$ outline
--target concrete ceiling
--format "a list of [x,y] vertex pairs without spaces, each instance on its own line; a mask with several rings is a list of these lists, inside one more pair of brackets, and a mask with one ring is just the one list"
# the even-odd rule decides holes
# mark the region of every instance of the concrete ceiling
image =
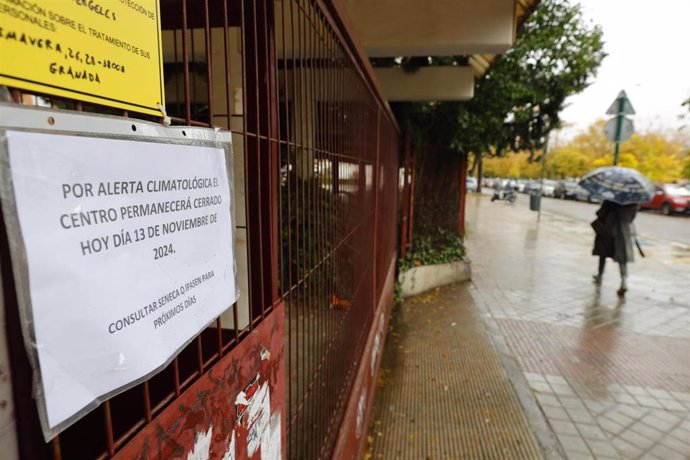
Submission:
[[371,57],[468,55],[478,53],[498,54],[507,51],[512,44],[514,36],[515,12],[514,0],[358,0],[344,0],[345,7],[367,54]]
[[391,100],[431,101],[436,100],[467,100],[473,96],[474,78],[483,75],[489,68],[496,56],[505,52],[513,45],[517,29],[531,13],[538,0],[340,0],[344,5],[358,39],[369,57],[454,56],[467,56],[468,67],[430,67],[408,75],[397,69],[376,69],[384,94]]

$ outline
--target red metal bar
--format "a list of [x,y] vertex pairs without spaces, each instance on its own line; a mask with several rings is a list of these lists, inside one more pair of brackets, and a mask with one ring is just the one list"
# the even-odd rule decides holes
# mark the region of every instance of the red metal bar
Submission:
[[226,101],[227,129],[231,129],[231,116],[233,108],[232,107],[233,98],[231,93],[230,80],[230,61],[228,52],[229,42],[228,6],[227,0],[223,0],[223,31],[224,43],[223,47],[225,66],[225,77],[224,81],[225,85]]
[[404,140],[404,159],[403,182],[403,200],[401,212],[401,228],[400,255],[401,259],[405,257],[407,252],[408,238],[408,232],[407,227],[409,222],[410,210],[410,179],[410,152],[411,136],[407,133]]
[[411,176],[410,183],[411,181],[410,192],[410,209],[409,213],[408,236],[408,241],[411,248],[413,241],[414,214],[414,203],[415,191],[414,193],[415,185],[415,166],[414,155],[412,155],[411,170]]
[[186,124],[191,124],[192,119],[191,114],[190,76],[189,71],[189,64],[187,26],[187,0],[182,0],[181,12],[182,16],[182,47],[183,59],[184,81],[185,113],[185,120]]
[[146,421],[149,422],[152,420],[152,415],[151,404],[150,393],[149,382],[145,381],[142,386]]
[[60,443],[60,436],[58,435],[51,440],[51,445],[52,455],[54,460],[62,460],[62,453]]
[[464,238],[465,232],[465,210],[466,206],[467,184],[467,155],[463,155],[461,162],[460,174],[459,195],[458,226],[458,235],[460,238]]
[[103,403],[103,411],[105,428],[106,438],[106,447],[108,455],[111,457],[115,454],[115,448],[112,419],[110,401],[108,400]]
[[205,46],[205,54],[207,74],[207,92],[209,116],[209,125],[214,125],[214,109],[213,80],[212,75],[213,71],[212,64],[212,53],[211,30],[209,19],[209,0],[204,0],[204,24]]

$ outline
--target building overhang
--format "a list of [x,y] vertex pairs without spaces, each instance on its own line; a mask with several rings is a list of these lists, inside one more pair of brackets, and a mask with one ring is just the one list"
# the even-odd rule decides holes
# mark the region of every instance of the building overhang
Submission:
[[471,67],[463,66],[441,66],[437,67],[422,67],[413,72],[405,72],[401,67],[381,68],[375,68],[377,79],[387,100],[392,101],[460,101],[472,99],[474,90],[474,72]]
[[516,20],[516,0],[484,0],[480,1],[468,0],[344,0],[347,11],[367,54],[372,57],[421,56],[441,56],[483,54],[499,54],[508,50],[513,44]]

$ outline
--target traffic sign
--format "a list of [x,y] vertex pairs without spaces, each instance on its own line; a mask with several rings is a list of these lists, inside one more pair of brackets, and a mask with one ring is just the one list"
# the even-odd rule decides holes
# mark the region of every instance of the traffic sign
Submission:
[[616,139],[616,131],[618,119],[617,117],[609,120],[604,127],[604,131],[606,138],[612,142],[616,142],[628,140],[634,132],[634,127],[633,122],[630,118],[623,117],[622,120],[620,131],[618,139]]
[[[631,115],[636,114],[624,90],[622,90],[618,95],[605,114],[612,115],[617,115],[620,113],[627,115]],[[621,98],[624,101],[621,108]]]

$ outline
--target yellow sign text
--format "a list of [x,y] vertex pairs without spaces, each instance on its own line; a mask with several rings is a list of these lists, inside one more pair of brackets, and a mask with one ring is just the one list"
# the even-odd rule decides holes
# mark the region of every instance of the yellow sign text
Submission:
[[80,100],[159,116],[159,105],[164,105],[164,90],[162,66],[160,12],[158,0],[0,0],[0,84],[35,92]]

